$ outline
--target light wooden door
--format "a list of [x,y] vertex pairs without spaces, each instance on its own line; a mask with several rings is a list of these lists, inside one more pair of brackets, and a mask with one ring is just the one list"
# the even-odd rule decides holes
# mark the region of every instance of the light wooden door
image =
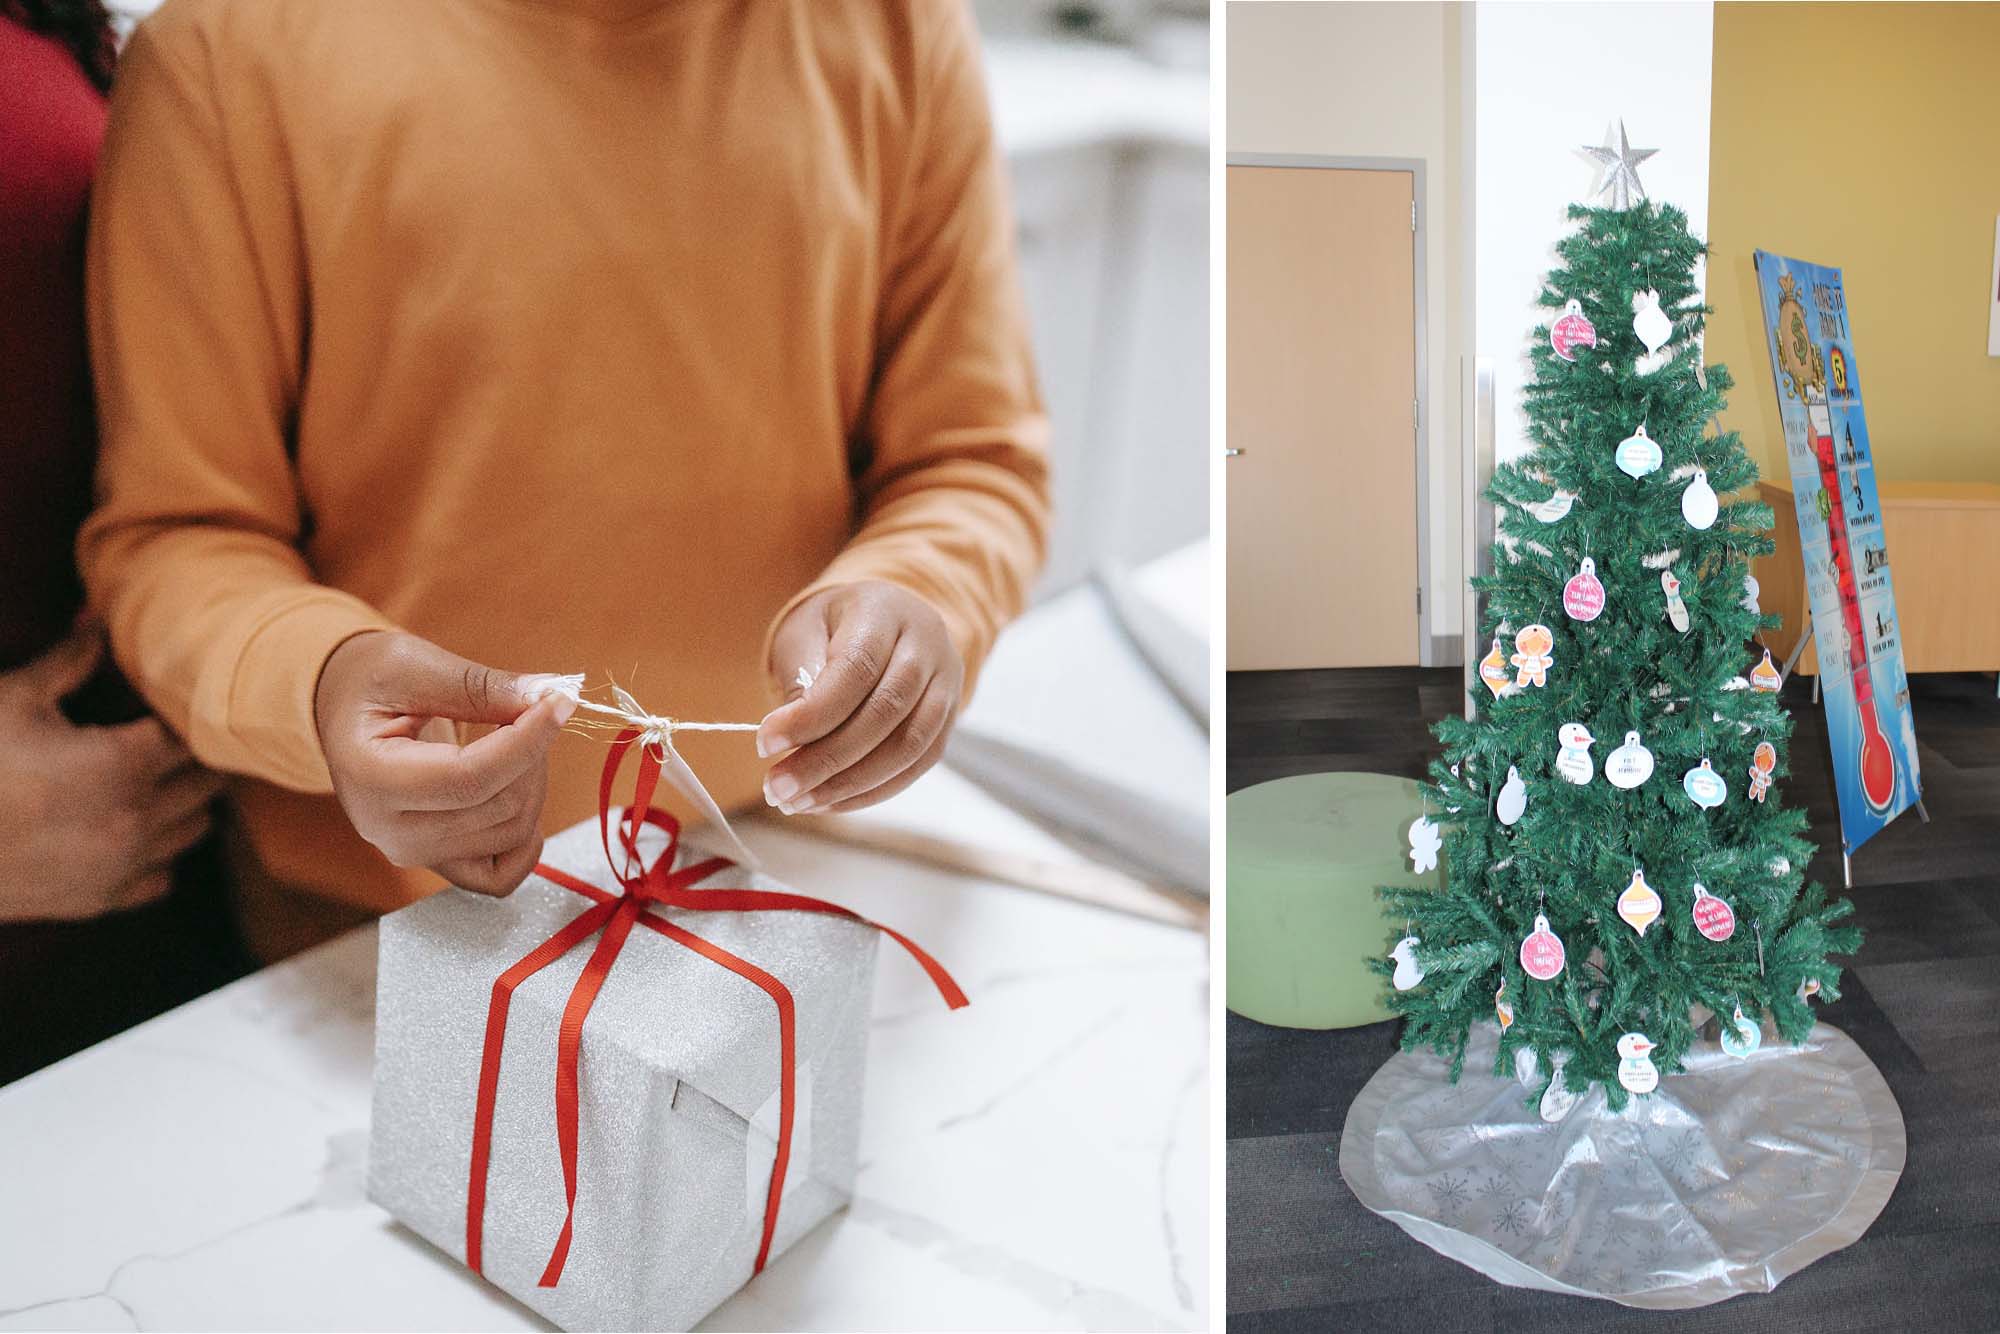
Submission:
[[1227,501],[1227,665],[1231,670],[1415,664],[1419,661],[1413,181],[1411,172],[1232,165],[1227,168],[1227,433]]

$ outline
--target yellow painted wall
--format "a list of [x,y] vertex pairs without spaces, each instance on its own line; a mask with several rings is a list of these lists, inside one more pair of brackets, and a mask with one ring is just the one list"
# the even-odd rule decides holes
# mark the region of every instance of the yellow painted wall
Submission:
[[1781,431],[1752,266],[1757,247],[1843,270],[1858,372],[1881,479],[2000,481],[2000,359],[1985,355],[1996,214],[2000,212],[2000,3],[1716,4],[1711,159],[1708,360],[1726,362],[1738,382],[1724,423],[1740,431],[1764,476],[1786,477]]

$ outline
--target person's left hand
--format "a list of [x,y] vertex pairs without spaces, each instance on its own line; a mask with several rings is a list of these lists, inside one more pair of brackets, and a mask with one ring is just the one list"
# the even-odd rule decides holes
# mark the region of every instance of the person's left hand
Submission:
[[[799,605],[784,619],[773,638],[770,668],[787,686],[787,701],[764,718],[757,737],[760,756],[794,752],[773,765],[763,785],[767,802],[788,814],[845,812],[882,802],[913,783],[939,759],[960,703],[965,667],[938,611],[912,592],[882,581],[863,581],[827,588]],[[809,691],[796,683],[801,667],[814,679]]]

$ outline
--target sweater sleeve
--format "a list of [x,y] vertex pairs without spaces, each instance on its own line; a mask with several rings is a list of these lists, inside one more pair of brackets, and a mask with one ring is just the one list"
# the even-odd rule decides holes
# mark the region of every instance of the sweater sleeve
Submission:
[[1048,520],[1047,435],[1015,264],[1012,211],[993,131],[969,5],[947,3],[921,7],[935,14],[937,30],[919,37],[912,163],[905,197],[890,220],[888,260],[878,314],[880,340],[860,455],[858,532],[819,577],[784,608],[771,628],[803,600],[834,584],[877,578],[914,591],[940,611],[966,664],[968,691],[999,630],[1020,611],[1045,557]]
[[92,209],[87,274],[89,327],[101,417],[96,509],[79,536],[79,560],[92,603],[105,619],[118,663],[155,709],[209,766],[313,793],[331,790],[312,709],[319,671],[341,641],[388,623],[358,599],[316,584],[300,548],[306,525],[288,443],[301,379],[306,312],[300,242],[276,128],[262,115],[219,116],[206,50],[166,14],[140,25],[121,63]]

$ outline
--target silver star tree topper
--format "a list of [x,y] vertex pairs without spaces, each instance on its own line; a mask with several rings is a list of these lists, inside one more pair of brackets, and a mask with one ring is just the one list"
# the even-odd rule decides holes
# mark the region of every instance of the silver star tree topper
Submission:
[[1636,170],[1639,164],[1656,153],[1657,149],[1631,149],[1623,123],[1620,118],[1617,133],[1617,146],[1614,151],[1608,131],[1605,146],[1583,146],[1582,150],[1605,168],[1604,177],[1595,194],[1610,193],[1610,207],[1616,210],[1628,210],[1634,201],[1646,197]]

